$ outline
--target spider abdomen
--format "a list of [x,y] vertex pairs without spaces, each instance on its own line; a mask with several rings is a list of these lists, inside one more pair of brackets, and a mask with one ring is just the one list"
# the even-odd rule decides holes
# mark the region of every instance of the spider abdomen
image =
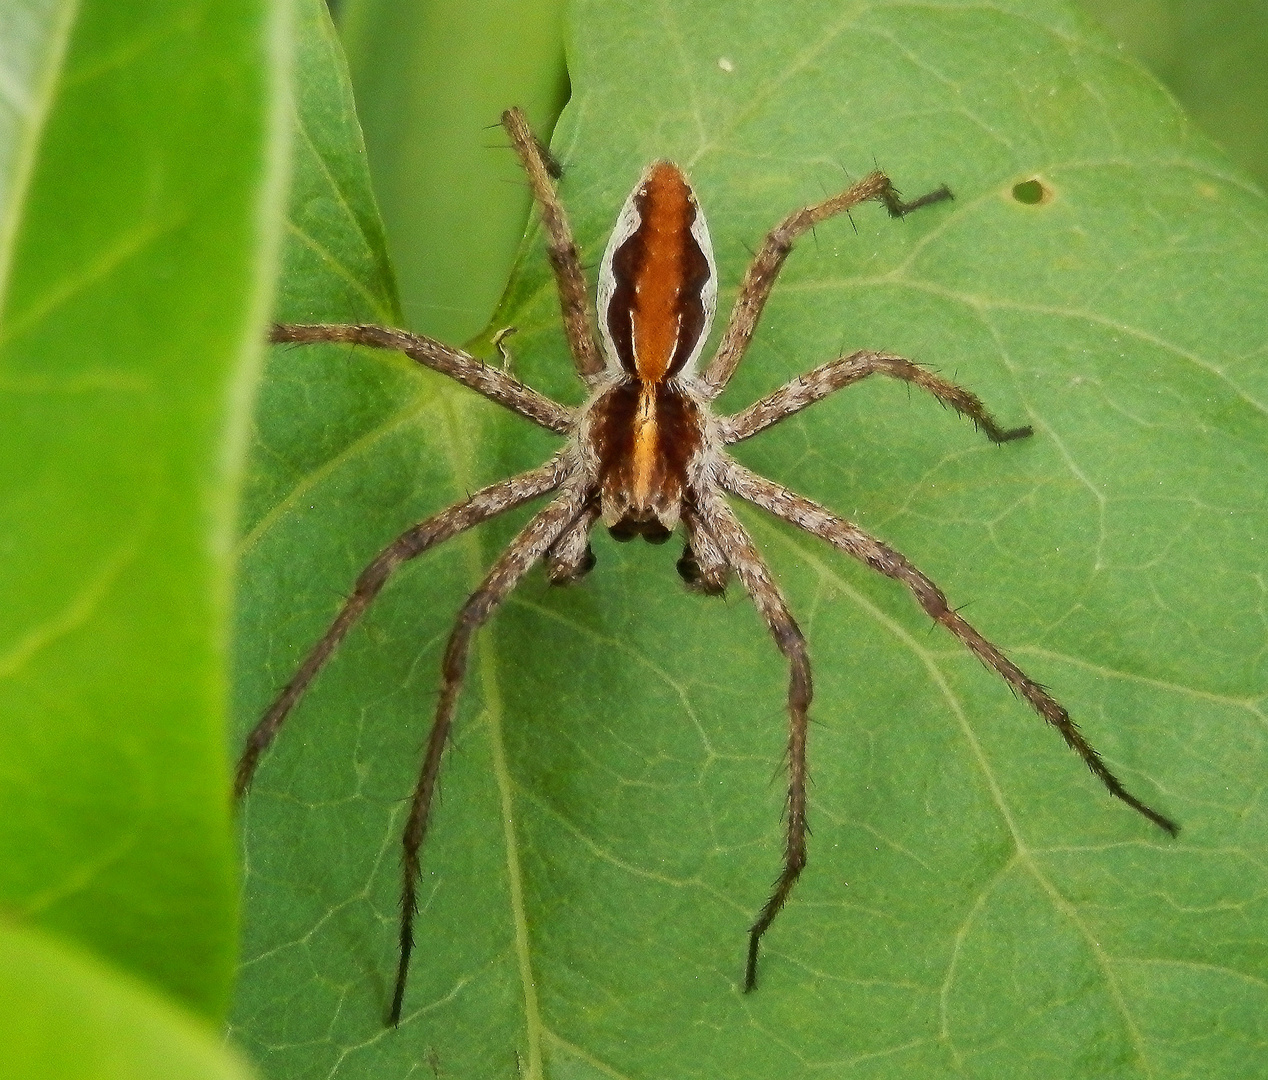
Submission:
[[615,538],[621,540],[640,535],[652,542],[664,542],[678,523],[692,463],[703,446],[703,410],[675,381],[651,383],[627,379],[613,386],[591,406],[590,441],[598,466],[601,517]]
[[681,170],[673,162],[659,161],[649,166],[625,202],[600,265],[596,312],[610,373],[631,376],[649,384],[693,374],[711,325],[715,309],[717,276],[707,226],[692,188]]

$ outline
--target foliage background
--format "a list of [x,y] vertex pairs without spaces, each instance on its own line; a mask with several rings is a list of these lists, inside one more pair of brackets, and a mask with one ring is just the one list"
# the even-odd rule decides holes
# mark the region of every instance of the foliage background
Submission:
[[[680,3],[630,25],[620,9],[578,5],[568,28],[574,103],[557,136],[583,241],[594,256],[627,185],[648,155],[670,152],[692,163],[731,282],[771,217],[881,160],[912,183],[952,180],[962,201],[895,228],[873,215],[806,245],[734,394],[738,401],[850,343],[891,343],[957,372],[1005,412],[1044,421],[1032,445],[998,455],[921,401],[870,386],[753,446],[748,460],[832,502],[903,545],[1069,702],[1117,766],[1187,826],[1179,845],[1162,845],[1104,799],[1036,722],[915,617],[906,597],[751,516],[816,644],[815,868],[771,943],[758,997],[736,995],[737,942],[777,858],[781,670],[745,602],[702,606],[675,593],[667,554],[601,547],[601,574],[572,594],[526,590],[485,638],[445,788],[446,830],[429,851],[428,963],[415,972],[410,1023],[397,1035],[378,1027],[392,959],[395,828],[448,615],[508,532],[473,538],[401,583],[329,676],[246,812],[246,954],[232,1028],[269,1074],[711,1075],[868,1074],[1255,1076],[1263,1064],[1262,742],[1264,202],[1095,29],[1057,4],[804,5],[799,19],[723,18],[707,4]],[[429,5],[426,18],[384,21],[376,0],[356,1],[342,21],[403,296],[399,304],[333,40],[314,0],[301,5],[298,92],[310,100],[288,215],[279,215],[290,130],[288,4],[280,0],[199,0],[170,4],[14,0],[0,10],[0,822],[0,1028],[9,1067],[42,1076],[243,1075],[207,1033],[227,1005],[235,912],[225,796],[227,583],[242,556],[237,725],[247,725],[367,554],[406,519],[545,452],[549,443],[388,357],[277,355],[263,389],[238,552],[229,541],[279,230],[288,232],[284,314],[392,318],[457,340],[478,332],[514,258],[527,203],[512,166],[469,136],[509,101],[524,102],[543,131],[564,94],[556,37],[560,4]],[[1085,0],[1263,185],[1268,17],[1254,4]],[[569,395],[544,267],[532,240],[499,317],[522,326],[516,362],[537,385]],[[1008,201],[1010,183],[1040,170],[1059,198],[1033,213]],[[772,108],[736,114],[736,96],[765,88]]]

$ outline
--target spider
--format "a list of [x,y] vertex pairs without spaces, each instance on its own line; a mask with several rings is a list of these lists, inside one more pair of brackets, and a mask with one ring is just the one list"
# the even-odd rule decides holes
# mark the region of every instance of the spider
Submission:
[[398,966],[388,1024],[399,1025],[413,943],[421,849],[473,635],[539,560],[554,584],[575,583],[596,565],[588,534],[601,521],[615,539],[664,543],[681,524],[686,540],[676,569],[691,590],[720,596],[733,573],[753,601],[790,668],[784,864],[770,895],[750,928],[743,987],[755,988],[760,940],[785,904],[806,863],[807,712],[813,695],[807,643],[758,550],[724,496],[738,496],[905,585],[922,607],[1050,723],[1112,794],[1174,837],[1179,826],[1129,792],[1079,731],[1065,709],[954,610],[938,587],[897,551],[818,504],[742,467],[726,450],[873,373],[907,381],[967,417],[996,444],[1030,436],[1031,427],[1002,428],[975,395],[901,356],[861,350],[813,369],[732,416],[717,416],[710,407],[738,366],[793,242],[813,226],[869,200],[881,201],[894,218],[953,197],[945,186],[905,203],[884,173],[873,172],[837,195],[792,213],[769,232],[746,271],[720,344],[703,371],[698,368],[716,308],[717,273],[706,223],[690,184],[678,166],[662,159],[647,167],[621,209],[599,267],[594,322],[576,246],[553,180],[559,169],[535,138],[522,112],[512,108],[501,117],[540,210],[572,360],[590,395],[580,408],[565,407],[523,384],[506,371],[429,338],[375,325],[275,325],[272,342],[338,342],[398,350],[567,440],[544,465],[489,486],[408,529],[384,548],[360,574],[350,597],[250,734],[236,770],[235,795],[244,795],[262,755],[314,678],[397,569],[430,548],[518,506],[552,495],[501,554],[458,615],[443,656],[438,704],[403,834],[403,874]]

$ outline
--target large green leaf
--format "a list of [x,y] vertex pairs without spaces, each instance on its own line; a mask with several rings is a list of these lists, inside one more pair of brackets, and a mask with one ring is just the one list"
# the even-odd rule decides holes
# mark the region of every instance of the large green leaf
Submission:
[[[578,4],[569,42],[574,97],[554,137],[585,261],[594,264],[621,201],[648,159],[672,156],[689,168],[711,223],[727,303],[765,227],[880,161],[911,195],[948,181],[958,200],[894,224],[876,207],[823,226],[796,251],[723,407],[735,407],[846,348],[901,350],[971,385],[1008,422],[1033,423],[1034,439],[995,449],[954,416],[893,383],[858,386],[740,449],[744,462],[833,506],[904,550],[1072,712],[1128,785],[1185,826],[1176,842],[1107,796],[1051,730],[921,614],[903,589],[757,513],[744,513],[809,636],[816,666],[810,868],[767,940],[757,993],[739,993],[746,929],[779,865],[785,670],[750,604],[734,590],[724,603],[685,595],[672,569],[676,550],[595,539],[599,568],[579,587],[558,591],[534,575],[481,636],[426,853],[418,947],[401,1029],[382,1029],[395,962],[399,830],[435,699],[440,652],[454,612],[525,513],[440,549],[400,575],[313,688],[261,770],[246,806],[247,954],[234,1027],[272,1076],[396,1075],[576,1077],[995,1076],[1247,1077],[1264,1071],[1264,814],[1257,797],[1265,764],[1266,330],[1268,206],[1177,113],[1164,91],[1065,6],[1041,1],[732,5],[698,0],[668,6]],[[273,355],[257,465],[261,497],[244,537],[240,721],[245,731],[335,611],[359,568],[399,530],[481,484],[541,461],[555,440],[390,355],[291,348]],[[534,233],[496,325],[517,324],[517,369],[535,386],[578,403],[539,236]],[[285,304],[332,321],[365,317],[366,307],[308,293]],[[1035,177],[1050,197],[1020,202],[1013,186]]]
[[0,908],[63,933],[218,1019],[227,1005],[235,951],[236,899],[224,756],[230,578],[235,503],[261,331],[274,283],[277,209],[285,190],[286,4],[259,0],[157,0],[121,5],[111,0],[5,0],[0,18],[0,585]]

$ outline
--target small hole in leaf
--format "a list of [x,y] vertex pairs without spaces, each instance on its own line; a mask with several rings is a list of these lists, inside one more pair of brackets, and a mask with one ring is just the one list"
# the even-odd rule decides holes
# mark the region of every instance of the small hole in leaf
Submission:
[[1027,205],[1037,205],[1051,200],[1052,194],[1051,190],[1039,179],[1032,179],[1016,184],[1012,189],[1013,198],[1020,203]]

